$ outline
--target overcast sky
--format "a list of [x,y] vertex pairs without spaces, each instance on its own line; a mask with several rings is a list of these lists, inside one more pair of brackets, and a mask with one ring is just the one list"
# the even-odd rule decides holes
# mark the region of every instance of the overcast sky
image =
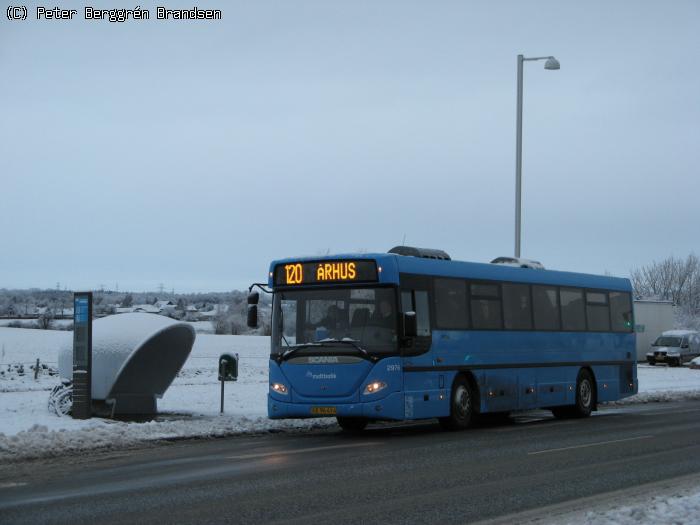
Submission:
[[[161,283],[178,291],[228,290],[264,279],[272,258],[362,250],[383,252],[400,243],[444,249],[456,259],[482,261],[513,253],[516,56],[556,55],[562,70],[545,72],[542,61],[525,64],[523,186],[523,256],[540,260],[549,268],[627,276],[630,268],[669,256],[700,252],[700,3],[696,1],[500,2],[331,1],[268,1],[198,3],[223,9],[223,21],[157,22],[153,3],[150,21],[118,24],[82,20],[82,2],[63,2],[80,10],[78,20],[8,22],[3,8],[0,30],[0,287],[114,288],[153,291]],[[106,3],[102,7],[124,7],[124,2]]]

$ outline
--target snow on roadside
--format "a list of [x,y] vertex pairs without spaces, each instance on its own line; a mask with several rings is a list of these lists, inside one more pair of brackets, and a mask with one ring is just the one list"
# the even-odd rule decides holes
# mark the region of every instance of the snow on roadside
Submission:
[[[55,366],[62,338],[71,336],[69,332],[0,328],[0,371],[8,371],[0,376],[0,461],[44,457],[97,448],[125,448],[153,440],[192,437],[211,437],[237,434],[309,428],[334,424],[333,418],[302,420],[271,421],[267,419],[267,403],[269,338],[257,336],[224,336],[198,334],[191,354],[180,373],[158,404],[159,416],[153,421],[137,423],[98,418],[82,421],[49,413],[47,407],[49,390],[58,383],[58,378],[43,371],[35,381],[28,365],[38,358],[44,363]],[[637,368],[641,393],[616,403],[626,404],[691,398],[700,400],[700,370],[641,365]],[[239,352],[240,358],[240,376],[238,382],[226,384],[225,415],[219,415],[220,388],[216,375],[217,357],[225,351]],[[11,363],[26,363],[21,376]]]
[[127,448],[147,441],[193,437],[218,437],[228,435],[286,430],[297,428],[307,429],[330,425],[330,420],[296,420],[274,421],[268,419],[266,414],[267,372],[262,365],[242,369],[239,382],[225,384],[225,414],[220,416],[220,385],[215,374],[208,370],[198,374],[196,369],[177,378],[159,403],[159,416],[152,421],[142,422],[128,422],[99,418],[82,421],[49,413],[47,409],[48,391],[0,392],[0,459],[24,459],[53,456],[92,449]]
[[75,430],[51,430],[43,425],[36,424],[29,428],[10,436],[0,435],[0,459],[10,461],[14,460],[51,457],[97,449],[122,449],[157,440],[185,438],[205,438],[220,437],[238,434],[260,433],[296,429],[307,429],[323,427],[329,424],[326,420],[295,420],[273,421],[263,417],[253,417],[230,415],[216,417],[184,415],[188,419],[182,419],[182,413],[179,418],[170,420],[161,418],[156,421],[138,423],[116,421],[94,418]]
[[673,494],[649,495],[643,498],[634,498],[630,501],[625,499],[625,504],[608,505],[598,509],[572,512],[564,515],[560,515],[550,520],[538,521],[541,525],[635,525],[641,524],[648,525],[689,525],[698,523],[700,514],[700,489],[696,486],[676,489]]
[[611,403],[617,405],[621,405],[656,402],[667,402],[686,399],[695,400],[700,400],[700,371],[691,369],[687,367],[670,367],[663,365],[655,365],[639,364],[637,370],[639,385],[639,394]]
[[582,519],[578,519],[571,522],[577,524],[597,524],[606,523],[622,525],[635,525],[642,523],[649,525],[665,525],[671,523],[678,525],[687,524],[697,524],[700,513],[700,488],[682,494],[666,497],[654,496],[649,502],[634,506],[626,506],[602,512],[588,512]]

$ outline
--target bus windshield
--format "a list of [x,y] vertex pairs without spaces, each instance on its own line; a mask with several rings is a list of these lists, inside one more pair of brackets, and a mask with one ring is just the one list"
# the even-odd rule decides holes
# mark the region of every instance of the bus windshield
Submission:
[[343,288],[341,289],[301,290],[276,291],[274,297],[272,327],[272,352],[276,354],[305,345],[316,350],[330,351],[338,348],[338,342],[345,342],[373,354],[385,354],[398,352],[397,335],[396,296],[394,288]]

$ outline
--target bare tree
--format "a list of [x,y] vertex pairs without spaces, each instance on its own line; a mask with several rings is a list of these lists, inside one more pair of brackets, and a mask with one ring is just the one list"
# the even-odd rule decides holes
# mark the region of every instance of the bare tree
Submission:
[[129,293],[127,293],[124,297],[121,303],[121,307],[126,308],[131,307],[133,304],[133,296]]
[[45,330],[51,329],[53,323],[54,317],[53,311],[47,307],[44,312],[39,315],[36,322],[38,328]]
[[676,258],[672,256],[659,262],[654,262],[648,265],[631,271],[631,280],[637,297],[653,298],[672,301],[686,313],[692,315],[700,314],[700,259],[692,253],[684,259]]
[[216,306],[216,312],[211,321],[215,334],[220,335],[225,334],[229,334],[231,326],[228,313],[221,303]]

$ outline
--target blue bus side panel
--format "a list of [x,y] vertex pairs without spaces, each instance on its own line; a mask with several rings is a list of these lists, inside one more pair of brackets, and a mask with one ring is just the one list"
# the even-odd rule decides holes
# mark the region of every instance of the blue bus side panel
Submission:
[[518,408],[524,410],[538,407],[538,397],[537,384],[538,386],[537,371],[534,369],[522,369],[517,372],[518,380],[518,399],[517,404]]
[[554,367],[537,369],[537,385],[538,407],[547,407],[571,404],[575,403],[575,389],[576,381],[579,370],[579,366],[573,366],[569,367]]
[[409,372],[404,374],[405,408],[405,419],[422,419],[448,416],[450,412],[450,404],[451,387],[457,371],[441,371],[439,372]]
[[[558,332],[453,331],[433,331],[433,343],[429,355],[411,359],[416,366],[436,366],[470,367],[479,387],[480,408],[484,413],[574,404],[575,400],[575,385],[580,368],[589,365],[595,377],[599,401],[610,401],[637,393],[634,334]],[[424,372],[418,372],[412,375],[425,377],[426,389],[436,381]],[[594,365],[602,361],[627,361],[628,364]],[[451,383],[445,387],[450,392]],[[413,382],[421,382],[416,377]]]

